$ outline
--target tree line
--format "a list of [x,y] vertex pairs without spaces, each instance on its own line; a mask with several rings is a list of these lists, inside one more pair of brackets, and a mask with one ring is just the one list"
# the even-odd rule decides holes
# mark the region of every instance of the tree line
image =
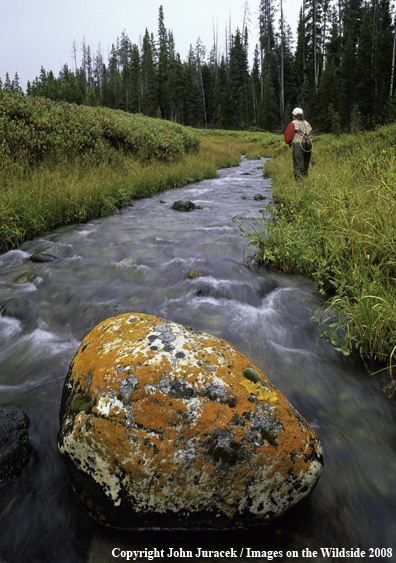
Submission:
[[[138,44],[132,42],[124,31],[112,46],[106,63],[100,48],[95,53],[83,40],[81,63],[77,64],[78,47],[74,40],[72,53],[74,70],[65,64],[57,76],[41,67],[40,76],[27,84],[26,96],[40,96],[72,103],[107,107],[177,122],[183,125],[205,128],[283,130],[288,122],[294,106],[301,106],[317,130],[336,132],[366,129],[396,119],[394,75],[396,36],[390,0],[302,0],[295,44],[291,28],[284,18],[283,0],[260,0],[258,14],[259,37],[254,49],[251,69],[249,63],[249,44],[252,34],[249,28],[247,3],[242,27],[231,32],[230,26],[226,28],[224,53],[219,53],[218,33],[214,33],[213,44],[208,52],[199,37],[183,62],[176,48],[173,33],[166,28],[163,6],[159,7],[157,35],[146,31]],[[6,75],[2,90],[23,93],[17,73],[13,81]]]

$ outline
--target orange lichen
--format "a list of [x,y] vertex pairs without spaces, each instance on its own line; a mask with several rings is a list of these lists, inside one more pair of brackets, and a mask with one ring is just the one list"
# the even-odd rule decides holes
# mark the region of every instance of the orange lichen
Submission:
[[[314,433],[304,421],[307,429],[301,429],[284,396],[276,389],[262,372],[226,342],[211,335],[194,332],[151,316],[132,313],[109,319],[98,325],[83,341],[73,361],[68,385],[70,393],[87,394],[98,399],[90,414],[81,411],[74,417],[73,440],[99,457],[106,466],[98,465],[96,479],[104,481],[106,470],[114,477],[112,495],[116,499],[120,468],[125,476],[121,486],[134,497],[146,500],[134,508],[138,511],[154,501],[158,507],[174,510],[208,503],[232,518],[241,502],[244,506],[246,495],[269,495],[269,481],[283,479],[286,484],[290,470],[298,477],[309,473],[315,453],[321,454],[321,447]],[[255,415],[257,420],[278,421],[273,430],[260,437],[260,428],[251,422]],[[242,371],[251,366],[261,379],[256,383],[245,378]],[[171,333],[174,337],[166,351],[161,349],[162,335]],[[271,438],[271,432],[276,432],[276,440]],[[153,341],[157,349],[150,349]]]

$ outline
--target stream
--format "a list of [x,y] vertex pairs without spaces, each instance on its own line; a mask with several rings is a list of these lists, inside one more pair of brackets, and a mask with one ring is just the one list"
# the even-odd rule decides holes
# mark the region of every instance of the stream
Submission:
[[[319,337],[309,307],[317,308],[323,301],[308,277],[277,273],[263,267],[250,267],[254,251],[241,236],[238,225],[256,221],[263,216],[263,206],[271,202],[271,180],[262,178],[262,161],[242,161],[240,167],[220,170],[218,178],[172,190],[138,201],[110,216],[82,224],[62,227],[0,256],[0,406],[14,405],[25,410],[31,419],[29,435],[35,452],[20,477],[0,487],[0,563],[104,563],[127,560],[123,551],[142,551],[129,560],[148,561],[152,549],[157,556],[151,560],[191,561],[190,552],[195,561],[342,561],[337,549],[354,550],[355,560],[396,561],[396,402],[385,397],[379,378],[369,376],[359,361],[344,357]],[[325,454],[325,469],[313,493],[282,519],[275,523],[234,530],[120,530],[98,525],[76,502],[57,448],[61,391],[71,361],[84,336],[103,319],[127,312],[148,313],[219,336],[240,350],[270,378],[319,435]],[[54,243],[68,248],[64,259],[41,264],[30,261],[30,256]],[[188,199],[203,208],[184,213],[171,208],[174,200]],[[36,276],[32,283],[15,283],[16,278],[30,272]],[[201,271],[202,277],[188,278],[192,268]],[[256,193],[267,199],[254,201]],[[366,552],[364,557],[357,557],[357,550]],[[283,553],[272,559],[274,550]]]

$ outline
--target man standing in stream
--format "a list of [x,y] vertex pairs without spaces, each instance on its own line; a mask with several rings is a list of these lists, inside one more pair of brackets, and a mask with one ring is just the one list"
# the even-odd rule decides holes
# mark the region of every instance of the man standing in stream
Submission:
[[297,107],[292,111],[293,119],[289,124],[284,134],[285,143],[293,147],[293,170],[295,178],[298,182],[304,176],[308,176],[308,170],[311,156],[312,146],[312,138],[310,134],[312,128],[310,125],[304,118],[303,110]]

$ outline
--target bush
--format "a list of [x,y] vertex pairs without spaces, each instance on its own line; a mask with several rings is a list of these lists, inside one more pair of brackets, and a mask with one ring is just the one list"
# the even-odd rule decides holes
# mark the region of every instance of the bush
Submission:
[[114,150],[133,155],[143,161],[157,160],[163,162],[175,161],[186,154],[199,151],[199,136],[177,124],[104,108],[95,108],[60,102],[54,102],[44,98],[30,98],[0,91],[0,160],[4,166],[17,162],[32,166],[45,162],[53,164],[76,158],[106,163]]

